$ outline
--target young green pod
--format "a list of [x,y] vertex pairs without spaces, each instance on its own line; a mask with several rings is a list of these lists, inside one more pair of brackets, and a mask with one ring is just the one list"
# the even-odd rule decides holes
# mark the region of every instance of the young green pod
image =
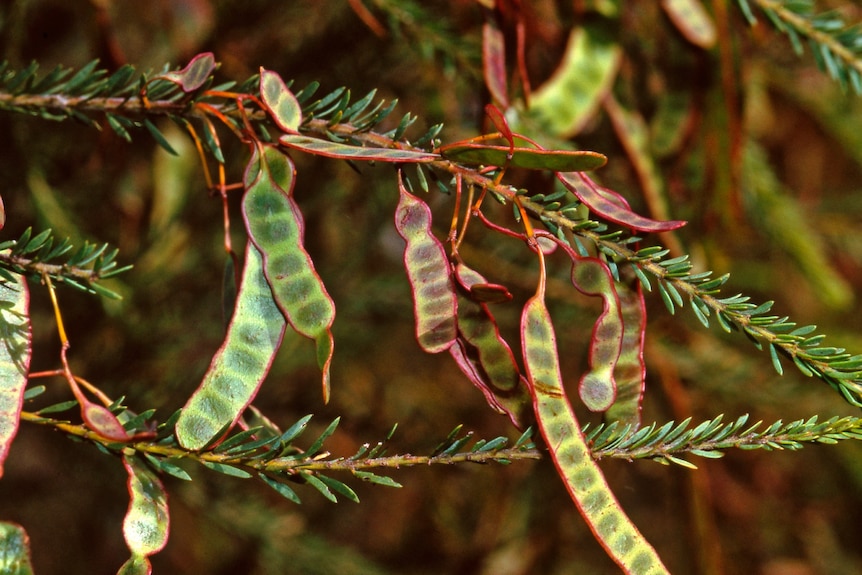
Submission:
[[264,273],[271,288],[276,304],[296,332],[316,342],[318,364],[322,372],[324,402],[329,399],[329,370],[334,348],[331,327],[335,317],[335,306],[303,245],[304,223],[300,210],[292,196],[295,172],[291,159],[274,146],[266,145],[255,151],[248,165],[244,180],[246,191],[242,205],[243,214],[250,239],[263,255]]
[[24,394],[28,378],[31,350],[31,330],[29,318],[29,289],[23,276],[12,274],[17,281],[13,283],[0,282],[0,327],[3,343],[0,347],[0,478],[3,473],[3,465],[18,429]]
[[149,556],[162,550],[167,543],[170,523],[168,510],[167,495],[158,476],[136,457],[132,456],[123,456],[123,463],[128,475],[127,487],[130,495],[130,502],[123,524],[124,537],[131,552],[131,557],[121,568],[118,575],[147,574],[151,573]]
[[290,91],[280,76],[275,72],[260,68],[260,94],[262,102],[279,128],[284,131],[295,133],[302,122],[302,113],[300,105],[296,98]]
[[646,322],[646,310],[640,281],[633,287],[617,284],[617,289],[623,326],[623,336],[620,355],[614,372],[617,388],[616,400],[605,413],[605,421],[619,421],[623,424],[630,424],[633,429],[639,427],[641,420],[641,407],[645,386],[645,377],[646,371],[643,356]]
[[570,495],[599,542],[615,562],[628,574],[647,575],[669,574],[657,553],[626,515],[607,483],[597,463],[593,460],[586,440],[563,387],[555,334],[551,318],[544,301],[544,291],[542,287],[527,303],[522,312],[521,329],[524,360],[538,426],[557,469]]
[[325,157],[340,159],[364,161],[375,161],[395,163],[426,163],[440,160],[440,155],[410,149],[394,148],[374,148],[345,144],[297,134],[287,134],[279,137],[279,144],[285,147],[299,150],[308,153]]
[[408,192],[399,171],[398,179],[399,199],[395,213],[395,226],[400,236],[405,240],[404,263],[413,295],[416,338],[421,348],[431,354],[447,350],[455,341],[457,334],[457,300],[452,279],[452,270],[442,244],[433,234],[431,227],[431,211],[427,204]]
[[215,355],[199,387],[186,403],[176,424],[176,434],[180,444],[188,450],[199,450],[214,442],[237,422],[242,412],[251,402],[267,373],[279,347],[286,327],[284,318],[273,300],[272,290],[264,277],[262,255],[250,241],[246,248],[244,269],[234,311],[223,343]]
[[573,260],[572,281],[576,288],[586,295],[599,296],[603,299],[603,311],[594,324],[589,355],[590,370],[583,375],[579,384],[579,394],[585,405],[592,411],[606,411],[613,403],[618,392],[614,372],[621,350],[623,335],[623,326],[619,301],[612,276],[606,264],[599,259],[578,257]]
[[2,552],[0,556],[0,573],[20,575],[33,575],[29,539],[25,529],[18,524],[6,521],[0,521],[0,548]]

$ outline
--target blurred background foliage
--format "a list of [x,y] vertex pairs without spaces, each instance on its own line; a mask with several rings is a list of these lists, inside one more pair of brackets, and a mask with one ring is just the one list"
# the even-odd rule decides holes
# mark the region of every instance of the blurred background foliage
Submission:
[[[534,89],[548,80],[564,58],[572,29],[600,34],[613,54],[608,85],[593,84],[595,104],[570,133],[554,134],[547,124],[533,129],[606,154],[611,160],[598,174],[606,185],[625,194],[638,212],[655,214],[663,202],[669,215],[691,223],[662,242],[693,257],[696,271],[733,272],[725,291],[776,300],[775,312],[830,335],[826,344],[862,351],[862,130],[862,99],[843,91],[814,65],[810,53],[797,58],[786,39],[762,24],[750,29],[733,2],[705,2],[717,22],[718,44],[707,51],[686,41],[657,2],[535,0],[523,3],[527,37],[526,63]],[[186,136],[167,124],[161,126],[181,155],[169,157],[142,133],[129,145],[110,131],[5,114],[0,117],[0,178],[9,221],[2,237],[15,238],[26,226],[51,227],[61,236],[115,244],[134,269],[109,285],[125,296],[119,303],[61,289],[74,370],[135,410],[157,407],[161,420],[185,403],[221,342],[223,254],[220,201],[208,196],[197,157]],[[578,515],[547,459],[536,463],[397,470],[403,490],[358,485],[362,504],[332,504],[304,487],[299,508],[263,485],[189,468],[193,483],[166,478],[173,522],[170,543],[153,561],[156,573],[438,574],[617,573]],[[476,0],[365,0],[381,29],[366,26],[346,0],[153,0],[149,2],[14,0],[0,4],[0,53],[17,69],[36,59],[45,71],[57,64],[79,67],[96,57],[110,70],[128,62],[144,69],[183,64],[200,51],[214,51],[222,78],[242,82],[264,66],[302,86],[317,79],[325,92],[345,85],[358,97],[372,89],[419,118],[417,132],[442,120],[444,142],[483,132],[482,9]],[[505,418],[492,412],[447,357],[423,355],[413,340],[410,297],[391,220],[398,192],[389,168],[363,166],[359,175],[343,162],[297,155],[297,197],[306,217],[307,245],[338,307],[332,403],[322,407],[312,346],[300,338],[284,347],[255,404],[283,428],[309,412],[319,430],[339,414],[343,422],[328,445],[332,453],[348,455],[400,423],[390,451],[427,453],[459,422],[482,437],[517,434]],[[623,505],[674,573],[793,575],[862,574],[862,553],[856,535],[862,510],[862,445],[844,443],[795,452],[735,452],[720,460],[699,460],[699,471],[612,460],[601,464]],[[783,378],[743,336],[704,329],[687,310],[670,316],[655,293],[648,297],[646,422],[752,414],[752,420],[856,414],[832,389],[789,368]],[[0,489],[0,517],[23,524],[30,534],[36,573],[110,573],[127,558],[120,527],[127,500],[123,467],[95,450],[25,424],[15,442]],[[516,302],[496,311],[505,330],[512,331],[536,279],[533,258],[512,240],[473,232],[461,252],[516,294]],[[583,367],[596,304],[575,294],[561,265],[550,290],[566,373],[571,380]],[[34,370],[56,368],[59,345],[46,292],[33,289]],[[239,181],[247,150],[224,134],[230,181]],[[824,0],[817,9],[840,8],[847,22],[862,21],[862,8]],[[444,235],[451,197],[431,197]],[[513,180],[539,193],[553,183],[543,175]],[[620,137],[620,109],[630,114],[629,139]],[[57,400],[65,399],[65,386],[48,387]]]

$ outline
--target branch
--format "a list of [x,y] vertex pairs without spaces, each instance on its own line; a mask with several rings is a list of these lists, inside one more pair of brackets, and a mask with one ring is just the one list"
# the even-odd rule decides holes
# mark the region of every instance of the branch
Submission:
[[[826,70],[832,78],[840,82],[843,87],[849,82],[857,94],[862,94],[862,60],[859,55],[862,44],[862,33],[857,26],[847,27],[839,14],[833,11],[819,14],[812,13],[813,1],[752,0],[767,17],[774,27],[788,36],[797,54],[801,55],[803,51],[800,36],[808,39],[816,61],[821,70]],[[750,24],[755,24],[756,20],[749,4],[749,0],[738,0],[739,5]]]
[[675,456],[686,453],[711,458],[719,458],[724,455],[723,451],[732,448],[747,450],[757,449],[772,450],[799,450],[807,443],[834,444],[841,440],[862,439],[862,418],[852,417],[832,418],[819,424],[817,416],[784,424],[780,419],[759,432],[762,422],[758,422],[743,430],[748,420],[748,415],[743,415],[732,423],[722,424],[723,416],[705,421],[693,429],[688,429],[690,417],[677,425],[670,421],[657,429],[655,423],[630,434],[626,430],[618,434],[616,424],[601,425],[587,434],[592,443],[593,457],[597,459],[608,457],[630,460],[644,458],[652,459],[665,464],[672,463],[694,468],[693,464]]

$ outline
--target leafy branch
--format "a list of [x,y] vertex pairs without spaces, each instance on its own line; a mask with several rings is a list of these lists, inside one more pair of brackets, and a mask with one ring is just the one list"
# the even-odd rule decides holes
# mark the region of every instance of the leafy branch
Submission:
[[[331,458],[323,448],[326,441],[337,428],[340,419],[336,419],[304,450],[294,443],[306,431],[311,415],[301,418],[285,431],[274,428],[271,422],[245,429],[202,451],[189,450],[178,444],[173,428],[179,412],[157,427],[148,422],[155,410],[134,415],[115,401],[111,410],[124,424],[126,431],[136,436],[151,430],[153,438],[119,443],[85,426],[49,417],[76,405],[75,400],[46,407],[35,412],[21,411],[21,420],[57,429],[71,438],[90,442],[104,451],[117,455],[140,454],[154,470],[184,480],[191,480],[190,475],[177,464],[181,461],[194,461],[208,469],[238,478],[249,478],[256,474],[289,499],[299,502],[298,497],[284,484],[284,480],[308,483],[328,495],[319,482],[344,494],[352,493],[351,499],[359,501],[351,489],[342,483],[327,476],[323,472],[346,471],[363,481],[391,487],[401,487],[395,480],[368,471],[374,469],[396,469],[406,467],[468,463],[490,463],[507,464],[513,461],[541,459],[530,439],[533,430],[527,430],[510,446],[509,438],[499,437],[489,440],[475,439],[473,432],[461,434],[462,426],[458,426],[428,455],[386,455],[386,444],[395,432],[394,426],[384,441],[362,445],[352,456]],[[34,397],[45,388],[34,388],[27,393],[28,398]]]
[[[423,160],[428,173],[441,172],[487,192],[498,201],[515,204],[516,197],[524,209],[544,224],[556,236],[568,240],[562,230],[571,231],[575,247],[585,254],[589,252],[576,238],[588,240],[604,255],[619,280],[618,262],[627,261],[645,289],[653,289],[646,273],[655,278],[659,294],[671,314],[688,300],[698,320],[708,328],[712,317],[726,331],[741,331],[761,349],[766,346],[778,374],[783,373],[780,355],[792,361],[804,375],[818,377],[840,392],[851,405],[862,406],[862,355],[853,355],[840,348],[821,345],[825,336],[814,334],[816,326],[798,326],[787,317],[769,315],[773,302],[756,305],[746,296],[718,297],[719,289],[730,279],[728,274],[713,279],[711,272],[692,273],[687,256],[664,259],[669,252],[661,247],[632,248],[640,238],[609,230],[607,224],[583,217],[582,202],[570,194],[524,196],[522,191],[496,181],[497,171],[486,172],[439,155]],[[34,67],[17,74],[7,72],[4,89],[19,95],[19,100],[12,100],[19,109],[26,103],[38,104],[38,100],[20,100],[21,94],[43,90],[55,98],[62,89],[69,93],[56,101],[87,104],[87,111],[100,109],[93,96],[114,92],[109,114],[122,112],[195,117],[204,112],[231,119],[233,129],[241,130],[243,114],[235,99],[217,102],[212,99],[224,93],[222,89],[206,92],[215,66],[208,58],[198,57],[180,72],[164,72],[151,81],[131,82],[130,70],[107,77],[90,64],[67,81],[58,82],[56,73],[36,82]],[[412,143],[403,138],[417,118],[408,113],[401,118],[396,127],[386,132],[373,131],[394,110],[396,102],[378,102],[373,107],[374,91],[352,103],[350,91],[341,88],[313,101],[318,85],[312,84],[297,92],[296,100],[302,107],[300,131],[326,140],[303,140],[300,150],[346,159],[374,149],[426,154],[440,146],[436,138],[442,126],[437,124]],[[263,111],[245,113],[245,120],[260,125],[268,121]],[[202,139],[220,160],[221,154],[215,139],[206,137]],[[432,180],[445,190],[453,185],[437,175]],[[255,77],[243,84],[249,95],[258,81]],[[820,28],[836,29],[822,18],[816,20]],[[420,177],[420,186],[428,192],[428,178]],[[136,93],[130,90],[131,85],[145,86]],[[193,108],[195,100],[205,106]],[[0,93],[0,106],[5,101]]]
[[833,417],[820,423],[817,416],[785,424],[780,419],[761,430],[762,421],[743,429],[748,421],[748,415],[744,415],[729,423],[723,423],[723,416],[708,420],[690,429],[691,417],[677,424],[671,421],[659,426],[654,423],[633,432],[623,429],[615,422],[607,425],[601,424],[590,430],[584,430],[591,443],[593,457],[600,459],[608,457],[629,460],[647,458],[666,464],[673,463],[692,468],[697,466],[677,456],[686,453],[708,458],[721,458],[727,449],[736,448],[746,450],[799,450],[807,443],[833,444],[846,439],[862,440],[862,417]]
[[[47,407],[36,412],[22,411],[21,420],[57,429],[70,437],[90,442],[113,454],[140,454],[157,471],[185,480],[192,479],[178,463],[182,461],[194,461],[208,469],[238,478],[250,478],[254,473],[264,474],[267,479],[307,480],[309,476],[323,478],[323,472],[347,472],[364,481],[392,487],[401,486],[390,478],[373,473],[369,470],[466,463],[490,463],[507,464],[514,461],[542,459],[543,455],[531,442],[532,428],[525,431],[511,446],[508,437],[475,440],[472,432],[463,433],[460,424],[428,455],[386,454],[386,445],[394,433],[394,427],[384,441],[363,444],[352,456],[331,458],[324,448],[325,442],[337,428],[339,420],[335,420],[304,450],[294,443],[307,428],[311,415],[301,418],[285,431],[271,428],[271,423],[248,428],[231,435],[215,446],[203,451],[188,450],[178,445],[172,429],[178,413],[156,427],[156,436],[151,440],[117,443],[86,427],[46,416],[67,409],[76,403],[71,401]],[[788,423],[778,420],[765,427],[760,421],[750,425],[747,413],[727,424],[722,414],[692,427],[690,417],[681,422],[653,423],[636,430],[616,422],[582,427],[593,459],[647,459],[666,464],[671,463],[694,469],[695,465],[681,456],[686,454],[713,459],[723,457],[728,449],[799,450],[806,444],[833,444],[845,440],[862,440],[862,417],[833,417],[821,422],[817,416]],[[133,417],[118,404],[112,408],[130,433],[146,429],[153,410]],[[31,398],[41,389],[35,388],[27,394]]]
[[[224,338],[200,384],[183,408],[159,426],[149,422],[155,410],[134,415],[73,373],[65,357],[69,345],[56,308],[63,369],[29,376],[64,375],[77,400],[31,412],[20,412],[20,402],[7,411],[17,419],[50,426],[121,457],[129,474],[130,516],[143,512],[154,525],[163,525],[162,542],[135,547],[136,537],[127,537],[135,561],[146,563],[167,537],[165,492],[154,471],[189,480],[179,462],[187,458],[219,473],[241,478],[257,476],[286,498],[299,501],[287,482],[307,483],[335,502],[336,493],[358,502],[355,491],[326,473],[343,470],[369,482],[398,487],[391,478],[374,474],[370,469],[467,462],[486,463],[538,458],[526,431],[510,449],[507,438],[475,441],[457,427],[429,456],[385,455],[384,442],[363,445],[353,456],[331,458],[323,446],[339,425],[337,418],[304,450],[293,443],[306,429],[310,415],[283,431],[250,406],[269,371],[288,328],[314,342],[325,402],[329,399],[335,304],[304,245],[304,218],[293,193],[296,175],[293,152],[345,160],[396,164],[398,199],[393,222],[404,243],[403,261],[413,300],[417,344],[428,353],[448,352],[493,408],[524,428],[523,410],[533,408],[536,422],[567,490],[605,549],[626,572],[667,572],[660,558],[622,510],[594,459],[605,457],[644,458],[690,466],[678,453],[717,457],[725,448],[797,448],[807,441],[825,443],[862,436],[856,418],[802,421],[744,428],[747,416],[725,425],[720,417],[688,430],[690,421],[638,428],[644,376],[642,349],[646,324],[642,290],[656,290],[672,315],[688,299],[698,320],[708,328],[712,317],[726,331],[740,330],[760,348],[768,347],[776,371],[783,373],[779,353],[791,359],[804,374],[824,379],[855,405],[862,405],[862,356],[824,345],[814,326],[797,327],[789,318],[770,315],[772,301],[757,306],[745,296],[718,297],[729,275],[713,278],[711,272],[694,273],[688,256],[666,258],[670,251],[658,246],[639,248],[639,233],[670,232],[685,222],[653,220],[634,213],[622,195],[596,185],[584,172],[600,167],[607,159],[594,151],[546,150],[526,136],[512,133],[504,113],[491,104],[485,110],[498,132],[443,145],[438,124],[412,143],[405,135],[417,118],[408,113],[388,132],[380,128],[397,103],[375,102],[374,90],[355,102],[344,87],[315,100],[316,83],[294,93],[275,72],[263,70],[234,91],[234,84],[210,88],[216,66],[212,54],[200,54],[181,70],[138,76],[129,67],[110,75],[90,64],[74,75],[58,69],[39,80],[34,66],[17,73],[0,68],[0,107],[53,119],[75,118],[97,126],[93,116],[102,113],[115,133],[130,140],[129,127],[145,127],[164,149],[172,148],[149,118],[165,115],[189,131],[205,169],[212,158],[220,165],[217,184],[207,172],[207,186],[224,201],[225,247],[235,265],[240,261],[230,246],[227,191],[242,188],[241,211],[247,239],[231,317]],[[602,297],[603,308],[590,337],[589,368],[578,385],[581,401],[590,409],[626,419],[584,434],[563,384],[553,319],[546,304],[547,258],[558,246],[572,262],[571,284],[584,295]],[[540,264],[536,292],[523,307],[519,331],[524,373],[486,304],[513,298],[505,286],[490,282],[468,267],[457,250],[471,217],[494,233],[522,239]],[[49,263],[72,250],[65,242],[54,248],[48,231],[31,238],[29,233],[9,244],[8,274],[23,273],[70,278],[81,286],[119,271],[106,247],[84,246],[63,264]],[[412,193],[416,187],[404,174],[404,164],[414,164],[417,186],[428,193],[431,182],[455,195],[448,250],[433,231],[431,207]],[[217,125],[227,128],[251,152],[240,184],[227,184]],[[537,194],[502,183],[510,167],[552,172],[562,186],[547,194]],[[512,207],[515,225],[494,223],[481,209],[486,196]],[[84,426],[45,416],[79,404]],[[24,290],[8,295],[10,306],[27,304]],[[18,372],[14,393],[24,394],[26,366]],[[17,339],[29,355],[29,339],[22,328]],[[103,406],[87,400],[81,386],[96,394]],[[622,406],[618,389],[629,395]]]
[[[847,26],[839,13],[834,11],[815,13],[813,0],[751,0],[776,29],[788,36],[795,51],[800,56],[803,52],[802,38],[807,39],[818,66],[844,87],[849,84],[857,94],[862,94],[862,30],[857,26]],[[749,23],[753,26],[757,21],[749,0],[737,0],[739,6]]]
[[118,250],[106,244],[99,245],[86,242],[76,250],[67,238],[56,243],[50,229],[44,230],[33,237],[31,228],[27,228],[17,240],[11,240],[0,243],[0,275],[5,281],[15,283],[15,278],[11,274],[24,274],[40,282],[45,276],[59,283],[65,284],[80,290],[116,299],[121,296],[96,282],[117,275],[131,269],[131,265],[119,267],[116,261]]

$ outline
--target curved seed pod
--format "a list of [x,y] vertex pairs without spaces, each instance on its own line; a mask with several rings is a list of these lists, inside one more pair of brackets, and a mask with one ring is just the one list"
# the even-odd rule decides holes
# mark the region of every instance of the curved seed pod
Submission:
[[29,318],[29,289],[23,276],[13,274],[17,281],[14,283],[0,282],[0,349],[0,478],[3,473],[3,466],[9,449],[18,429],[25,388],[27,383],[31,353],[31,330]]
[[190,450],[200,450],[215,441],[237,422],[242,412],[251,402],[267,373],[280,345],[286,325],[284,318],[273,300],[272,291],[264,276],[262,256],[250,241],[246,248],[243,275],[237,296],[236,305],[223,344],[216,353],[200,385],[184,406],[176,424],[176,436],[183,447]]
[[[505,410],[490,387],[487,376],[481,367],[478,361],[478,354],[475,348],[466,342],[460,333],[453,344],[447,349],[453,358],[458,366],[471,382],[476,387],[480,390],[491,408],[502,414],[506,414]],[[521,427],[516,423],[520,430]]]
[[333,158],[352,160],[377,161],[399,163],[425,163],[439,160],[440,156],[436,154],[405,149],[393,148],[368,148],[360,146],[344,144],[302,135],[287,134],[279,138],[279,144],[286,147],[296,149],[316,155]]
[[606,156],[597,152],[589,151],[560,151],[529,148],[492,145],[467,141],[448,145],[438,149],[442,156],[450,160],[467,164],[476,164],[496,166],[509,166],[537,170],[545,170],[565,172],[576,172],[596,169],[604,165],[607,161]]
[[265,276],[271,287],[276,304],[296,332],[316,342],[318,364],[321,370],[324,401],[329,399],[329,371],[334,348],[331,327],[335,317],[335,306],[316,270],[313,261],[303,246],[304,224],[301,212],[291,196],[294,183],[294,166],[289,157],[273,146],[263,146],[260,151],[256,150],[248,165],[244,180],[246,188],[242,209],[249,237],[263,256]]
[[433,235],[431,228],[431,211],[427,204],[408,192],[398,172],[399,200],[395,213],[395,225],[399,234],[405,241],[404,262],[410,284],[414,302],[415,328],[417,341],[422,349],[430,353],[436,353],[447,350],[455,341],[457,334],[456,316],[457,312],[457,300],[452,279],[452,271],[442,243]]
[[[524,412],[530,401],[529,393],[510,347],[502,337],[494,317],[486,305],[472,300],[460,294],[458,298],[458,345],[450,347],[450,352],[464,372],[482,392],[490,405],[502,413],[506,413],[515,426],[522,430],[525,426]],[[476,285],[488,285],[484,277],[460,262],[456,267],[456,275],[459,279],[459,284],[468,289]],[[469,363],[470,370],[465,369],[464,361]]]
[[513,296],[505,286],[499,284],[481,283],[471,285],[469,290],[470,294],[470,299],[476,302],[483,303],[501,303],[512,300]]
[[479,274],[462,263],[458,263],[455,267],[455,277],[459,285],[469,293],[469,297],[472,301],[480,303],[500,303],[512,300],[513,296],[506,287],[500,284],[495,284],[489,283]]
[[646,372],[643,357],[644,340],[646,324],[646,310],[640,282],[636,282],[635,289],[617,283],[617,290],[624,329],[620,355],[614,372],[617,386],[617,394],[614,403],[605,413],[606,422],[619,421],[623,424],[630,424],[633,430],[641,424],[641,407],[645,386],[645,376]]
[[538,426],[544,438],[559,474],[565,483],[567,490],[596,537],[612,559],[628,574],[645,575],[669,574],[657,553],[622,510],[596,462],[592,458],[586,441],[563,387],[554,329],[545,302],[542,288],[526,303],[522,314],[521,329],[524,358]]
[[130,558],[121,568],[118,575],[149,575],[152,570],[148,557],[162,550],[167,543],[169,531],[169,519],[167,495],[162,484],[157,476],[135,456],[124,456],[123,462],[128,475],[127,487],[130,495],[130,502],[123,524],[123,531],[126,542],[132,554]]
[[608,200],[605,194],[600,193],[594,182],[584,174],[580,172],[557,172],[557,177],[565,187],[577,196],[579,200],[583,203],[593,212],[608,220],[634,230],[646,232],[659,232],[673,230],[685,225],[685,221],[657,221],[639,215],[613,201]]
[[573,260],[572,281],[575,287],[586,295],[602,297],[604,304],[603,312],[596,321],[593,330],[589,356],[590,370],[582,376],[579,385],[579,394],[585,405],[592,411],[605,411],[613,404],[617,393],[617,385],[613,375],[621,350],[623,335],[623,324],[620,309],[620,305],[612,275],[604,262],[595,258],[578,258]]

